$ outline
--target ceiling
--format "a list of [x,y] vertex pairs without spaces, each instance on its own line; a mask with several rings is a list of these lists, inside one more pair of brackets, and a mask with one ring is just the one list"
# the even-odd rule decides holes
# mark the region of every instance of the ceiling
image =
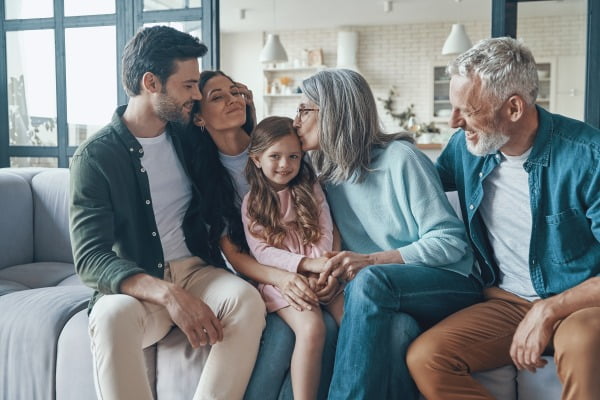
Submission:
[[[296,30],[322,28],[331,28],[352,25],[383,25],[449,21],[471,21],[491,18],[491,0],[419,0],[392,0],[391,12],[384,12],[384,0],[220,0],[221,32],[233,32],[279,30]],[[550,0],[546,1],[535,1],[519,4],[518,15],[523,17],[540,16],[552,16],[582,14],[586,12],[586,0]],[[242,20],[241,9],[245,15]]]

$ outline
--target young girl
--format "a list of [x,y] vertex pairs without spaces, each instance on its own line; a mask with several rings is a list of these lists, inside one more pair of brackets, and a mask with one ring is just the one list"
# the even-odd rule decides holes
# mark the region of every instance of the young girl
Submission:
[[[257,125],[251,136],[246,174],[251,189],[242,202],[242,216],[247,242],[252,253],[258,262],[277,267],[298,275],[301,281],[315,293],[318,289],[315,278],[298,274],[298,266],[304,262],[304,270],[319,272],[325,268],[314,268],[307,265],[323,265],[326,260],[324,253],[332,250],[333,240],[333,226],[328,206],[323,192],[313,172],[303,159],[300,140],[296,134],[290,118],[270,116]],[[325,330],[320,308],[316,306],[301,311],[291,306],[275,287],[261,282],[259,286],[269,312],[277,312],[296,334],[296,341],[291,363],[291,370],[293,393],[296,400],[315,400],[317,393]],[[337,295],[327,307],[339,324],[343,310],[343,296]]]

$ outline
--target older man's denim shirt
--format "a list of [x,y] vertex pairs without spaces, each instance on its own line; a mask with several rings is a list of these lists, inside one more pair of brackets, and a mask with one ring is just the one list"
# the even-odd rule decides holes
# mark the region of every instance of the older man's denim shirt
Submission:
[[[534,288],[540,297],[545,298],[562,292],[600,274],[600,131],[582,122],[550,113],[538,106],[539,125],[531,153],[523,166],[528,174],[532,220],[532,225],[529,255],[529,268]],[[481,269],[483,282],[487,286],[498,285],[499,272],[479,208],[485,195],[483,182],[502,160],[500,153],[477,157],[467,151],[464,130],[455,133],[436,163],[445,191],[457,190],[467,231],[473,245]]]

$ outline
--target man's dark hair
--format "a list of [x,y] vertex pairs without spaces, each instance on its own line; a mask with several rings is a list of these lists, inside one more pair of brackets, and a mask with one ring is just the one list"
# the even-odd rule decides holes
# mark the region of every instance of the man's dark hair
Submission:
[[199,39],[188,34],[166,26],[154,26],[139,30],[136,34],[125,46],[122,61],[122,81],[125,90],[130,97],[139,95],[141,79],[146,72],[150,72],[157,76],[161,83],[165,83],[169,76],[173,74],[175,66],[174,61],[191,59],[201,57],[206,54],[208,49]]

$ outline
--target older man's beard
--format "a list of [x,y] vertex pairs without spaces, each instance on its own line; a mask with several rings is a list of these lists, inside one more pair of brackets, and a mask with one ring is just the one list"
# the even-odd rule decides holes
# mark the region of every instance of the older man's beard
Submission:
[[184,106],[192,102],[185,103],[181,105],[178,105],[175,100],[166,93],[162,92],[157,108],[157,114],[162,120],[177,124],[182,126],[186,126],[190,123],[191,119],[191,112],[184,111]]
[[468,151],[477,156],[484,156],[488,154],[494,154],[508,142],[510,137],[502,133],[502,122],[499,117],[497,112],[495,112],[493,117],[486,127],[485,127],[477,133],[477,142],[475,143],[467,140],[467,147]]
[[500,133],[485,133],[479,132],[477,135],[477,140],[476,144],[468,140],[467,141],[467,147],[468,151],[477,156],[483,156],[495,153],[505,145],[508,141],[509,137]]

